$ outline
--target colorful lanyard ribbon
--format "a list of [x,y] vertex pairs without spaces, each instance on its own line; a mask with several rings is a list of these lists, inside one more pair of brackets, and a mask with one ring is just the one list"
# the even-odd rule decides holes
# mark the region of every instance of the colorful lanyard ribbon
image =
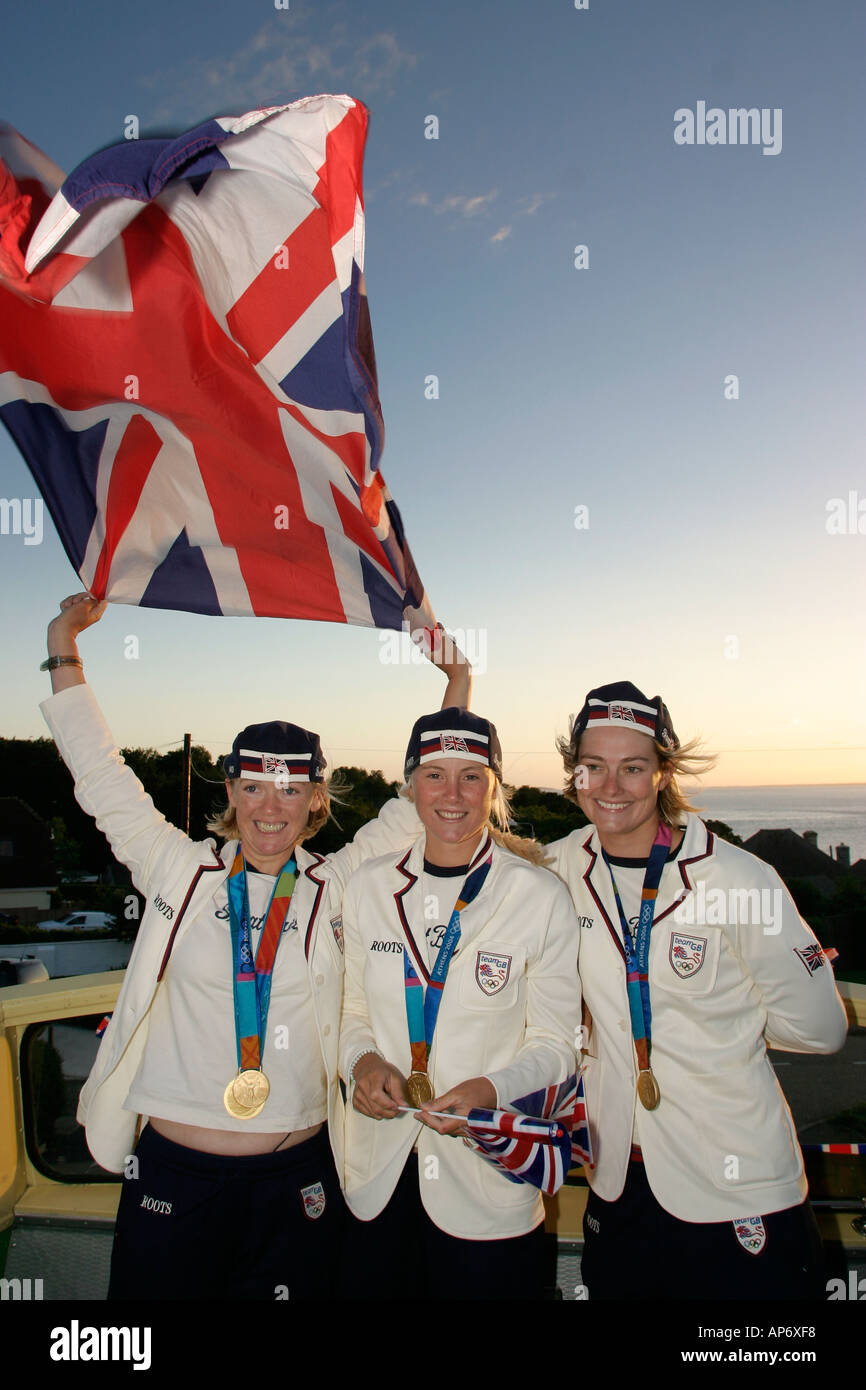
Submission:
[[467,876],[460,891],[432,972],[426,994],[411,961],[408,950],[404,945],[404,985],[411,1052],[412,1073],[426,1073],[442,994],[450,962],[460,938],[460,912],[478,896],[490,870],[494,848],[490,841],[486,856]]
[[252,954],[249,903],[245,862],[239,848],[230,872],[227,888],[234,968],[234,1005],[238,1063],[241,1070],[260,1069],[266,1029],[273,969],[283,927],[290,905],[297,874],[294,857],[290,858],[277,876],[255,958]]
[[660,881],[672,839],[671,828],[665,824],[660,824],[649,857],[642,888],[640,914],[634,943],[631,936],[612,868],[606,852],[602,852],[610,874],[620,919],[627,966],[627,986],[632,1030],[640,1072],[649,1071],[649,1046],[651,1039],[651,1011],[648,978],[648,968],[650,937]]

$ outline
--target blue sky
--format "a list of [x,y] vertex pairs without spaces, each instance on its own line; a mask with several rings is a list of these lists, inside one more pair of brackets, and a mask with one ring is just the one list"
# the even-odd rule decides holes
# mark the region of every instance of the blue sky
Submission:
[[[0,114],[66,168],[122,136],[125,116],[137,114],[144,135],[319,91],[348,91],[371,108],[366,164],[367,278],[387,436],[382,470],[402,512],[416,561],[438,616],[485,652],[473,704],[500,726],[507,777],[553,786],[560,780],[552,743],[591,685],[624,677],[667,699],[679,731],[723,750],[716,783],[864,781],[862,601],[866,534],[828,534],[828,504],[853,492],[864,507],[861,102],[864,13],[848,3],[604,3],[473,4],[335,3],[148,3],[127,7],[85,1],[24,9],[5,21]],[[281,716],[320,730],[329,758],[397,772],[412,719],[438,702],[442,677],[425,667],[384,665],[377,632],[289,621],[213,619],[115,606],[81,644],[89,676],[121,743],[165,746],[189,731],[220,753],[243,723]],[[42,732],[44,626],[62,595],[79,587],[49,521],[41,546],[0,535],[0,620],[8,673],[2,733],[24,737]],[[759,145],[675,145],[674,111],[708,106],[782,109],[782,151],[766,156]],[[0,442],[0,493],[7,498],[35,495],[27,469],[5,435]],[[123,659],[127,635],[139,636],[139,660]],[[727,375],[739,377],[739,399],[724,399]],[[589,247],[589,268],[575,269],[575,246]],[[439,399],[425,399],[424,381],[439,376]],[[424,139],[427,116],[438,117],[439,139]],[[588,527],[575,528],[575,507],[587,507]]]

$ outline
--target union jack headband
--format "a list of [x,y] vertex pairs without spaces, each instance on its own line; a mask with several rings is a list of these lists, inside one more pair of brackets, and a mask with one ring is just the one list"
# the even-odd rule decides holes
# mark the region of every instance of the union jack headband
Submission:
[[571,741],[571,753],[576,756],[581,735],[588,728],[610,726],[620,728],[631,728],[656,740],[668,749],[674,750],[681,745],[674,730],[669,712],[659,696],[648,699],[632,682],[620,681],[591,690],[586,697],[583,707],[574,722]]
[[405,760],[404,774],[407,781],[414,770],[425,763],[445,758],[456,758],[489,766],[500,781],[502,780],[502,759],[501,748],[495,726],[491,722],[457,706],[443,709],[416,721],[411,734]]
[[318,734],[283,721],[272,721],[245,728],[234,740],[232,751],[222,759],[226,777],[279,782],[323,782],[326,765]]

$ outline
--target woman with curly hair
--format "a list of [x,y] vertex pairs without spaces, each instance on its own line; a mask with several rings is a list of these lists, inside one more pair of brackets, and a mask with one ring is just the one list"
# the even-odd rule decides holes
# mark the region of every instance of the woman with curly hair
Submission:
[[[591,824],[548,847],[556,869],[571,889],[580,924],[580,975],[585,1007],[584,1080],[596,1155],[585,1218],[584,1283],[591,1298],[820,1298],[824,1296],[820,1242],[791,1115],[767,1054],[767,1047],[831,1054],[845,1042],[846,1018],[828,961],[774,869],[720,838],[697,816],[678,786],[678,777],[698,773],[712,760],[679,741],[661,697],[648,698],[631,682],[617,682],[590,691],[567,739],[560,740],[568,797],[581,807]],[[652,1281],[635,1273],[652,1269]]]

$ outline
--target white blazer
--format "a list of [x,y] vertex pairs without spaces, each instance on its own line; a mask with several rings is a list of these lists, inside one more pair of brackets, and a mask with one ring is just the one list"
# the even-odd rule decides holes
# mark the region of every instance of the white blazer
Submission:
[[[123,1107],[146,1045],[151,1003],[176,941],[206,912],[232,865],[238,844],[229,841],[218,854],[213,840],[193,841],[159,814],[132,771],[124,764],[88,685],[78,685],[52,696],[40,706],[60,752],[75,778],[76,799],[108,838],[116,858],[130,868],[134,884],[148,900],[115,1009],[79,1099],[78,1119],[86,1128],[88,1146],[96,1161],[110,1171],[122,1171],[133,1148],[137,1117]],[[298,847],[296,856],[299,871],[292,900],[305,950],[317,1030],[328,1079],[329,1132],[338,1173],[343,1161],[343,1107],[336,1070],[343,969],[340,905],[343,883],[365,856],[408,843],[421,828],[413,806],[401,798],[393,798],[350,844],[326,858]]]
[[[501,1108],[535,1090],[562,1082],[576,1070],[575,1041],[580,1015],[576,921],[567,893],[554,875],[494,845],[491,869],[479,896],[461,912],[461,938],[452,957],[441,1000],[429,1065],[434,1092],[439,1095],[468,1078],[485,1075],[494,1083]],[[541,1194],[527,1185],[513,1183],[456,1137],[440,1135],[403,1112],[393,1120],[377,1121],[354,1110],[349,1094],[346,1113],[345,1193],[351,1210],[364,1221],[377,1217],[389,1200],[417,1139],[422,1202],[433,1222],[450,1235],[480,1240],[508,1237],[531,1231],[543,1217]],[[425,841],[423,835],[407,853],[368,861],[349,880],[343,902],[346,972],[340,1055],[344,1077],[363,1048],[375,1048],[406,1076],[410,1070],[410,1047],[404,988],[403,945],[407,947],[422,983],[428,976],[424,939],[423,860]],[[491,991],[481,985],[480,967],[493,956],[501,984]],[[456,897],[462,880],[446,878]],[[447,922],[452,903],[441,917]]]
[[648,973],[652,1016],[651,1064],[662,1094],[658,1109],[647,1112],[636,1099],[637,1063],[630,1024],[621,929],[610,876],[595,829],[586,827],[547,847],[572,894],[580,925],[580,973],[584,999],[592,1017],[592,1031],[584,1047],[584,1082],[597,1166],[587,1175],[595,1193],[608,1202],[620,1196],[625,1182],[635,1118],[648,1181],[658,1202],[679,1219],[702,1223],[766,1214],[801,1203],[808,1190],[793,1120],[767,1055],[766,1046],[800,1052],[833,1053],[843,1045],[848,1024],[829,963],[814,951],[817,942],[773,868],[715,836],[698,817],[689,814],[680,853],[663,870],[652,927]]

